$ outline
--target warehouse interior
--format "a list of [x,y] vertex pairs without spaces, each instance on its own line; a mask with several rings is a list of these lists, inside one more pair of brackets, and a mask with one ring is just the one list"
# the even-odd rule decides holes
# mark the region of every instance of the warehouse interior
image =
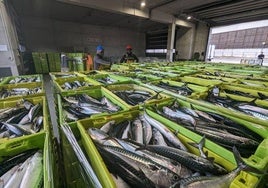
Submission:
[[[10,25],[8,34],[12,35],[12,30],[14,35],[8,38],[14,38],[14,44],[11,44],[13,49],[23,48],[19,51],[34,52],[48,51],[57,52],[83,52],[88,51],[95,54],[95,49],[98,44],[105,46],[105,52],[108,57],[113,57],[117,61],[124,51],[126,45],[131,44],[135,50],[136,56],[145,57],[153,54],[146,54],[146,49],[151,49],[151,47],[167,49],[167,53],[172,49],[167,60],[188,60],[193,58],[194,53],[200,53],[200,60],[207,60],[207,47],[209,32],[211,27],[251,21],[260,20],[267,18],[267,3],[265,0],[255,1],[251,0],[243,1],[170,1],[146,1],[146,7],[141,7],[141,1],[124,0],[109,2],[111,1],[52,1],[54,0],[42,1],[28,0],[26,1],[13,0],[9,1],[2,1],[2,12],[6,14],[5,24]],[[166,37],[166,41],[159,41],[152,46],[146,39],[151,33],[156,34],[161,34]],[[21,59],[17,57],[18,53],[14,50],[12,63],[20,64]],[[18,69],[10,72],[14,73],[22,72],[22,68],[18,65]],[[161,58],[166,58],[167,54],[162,52]],[[9,53],[3,60],[7,61]]]
[[[11,161],[11,165],[0,173],[0,187],[42,187],[46,188],[67,187],[125,188],[130,187],[191,187],[195,185],[203,187],[250,188],[263,188],[268,187],[268,62],[268,0],[100,0],[0,0],[0,168]],[[240,25],[246,23],[247,27]]]

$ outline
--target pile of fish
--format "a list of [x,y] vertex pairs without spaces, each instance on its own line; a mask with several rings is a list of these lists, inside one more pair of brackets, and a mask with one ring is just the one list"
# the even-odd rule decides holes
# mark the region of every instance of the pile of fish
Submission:
[[[228,97],[229,98],[219,96],[217,91],[217,95],[212,92],[216,90],[214,88],[211,93],[208,95],[207,100],[208,101],[214,103],[214,104],[222,106],[232,110],[242,112],[246,114],[262,120],[268,120],[268,110],[267,108],[258,106],[255,102],[257,100],[255,99],[250,102],[242,102],[236,101]],[[262,96],[262,94],[260,93],[258,94]]]
[[29,77],[15,77],[15,78],[10,80],[8,83],[9,84],[25,83],[40,82],[41,82],[40,76],[33,76]]
[[27,100],[23,100],[23,104],[17,105],[19,106],[4,108],[5,109],[0,109],[0,138],[9,138],[20,137],[20,136],[32,134],[38,132],[42,129],[43,126],[42,105],[39,103],[35,105]]
[[122,91],[114,91],[115,94],[127,103],[134,106],[138,104],[143,103],[148,100],[159,97],[158,96],[158,94],[154,96],[150,93],[146,91],[136,90],[126,90]]
[[108,76],[107,77],[99,78],[95,80],[97,81],[104,84],[112,84],[118,82],[118,81]]
[[42,88],[41,87],[37,87],[35,88],[18,88],[8,89],[2,88],[2,90],[0,92],[0,98],[3,99],[9,97],[20,95],[30,95],[40,93],[42,92]]
[[81,87],[93,86],[93,84],[87,82],[81,81],[75,80],[77,81],[69,82],[65,82],[61,87],[65,90],[74,90]]
[[[115,182],[118,184],[121,178],[131,187],[179,187],[183,185],[186,187],[195,184],[201,185],[204,179],[212,181],[211,184],[217,184],[221,176],[218,175],[229,175],[226,169],[215,163],[213,158],[207,156],[207,153],[204,153],[203,148],[205,138],[202,139],[199,144],[199,149],[201,153],[201,157],[190,153],[184,145],[175,134],[168,129],[161,123],[152,118],[146,113],[131,121],[123,121],[117,124],[113,121],[108,122],[99,129],[95,128],[89,128],[88,133],[93,140],[106,164],[107,167],[114,176]],[[227,178],[230,182],[241,171],[240,167],[236,172],[230,172],[236,175]]]
[[181,85],[183,86],[177,86],[169,84],[171,83],[165,82],[159,81],[161,82],[159,82],[156,84],[157,86],[167,90],[170,91],[174,92],[180,95],[187,96],[192,94],[193,92],[193,90],[188,87],[187,84]]
[[184,107],[180,107],[176,101],[172,105],[168,106],[164,106],[159,110],[155,109],[159,114],[193,131],[202,136],[203,136],[224,147],[227,149],[232,150],[233,146],[234,146],[238,149],[242,156],[247,157],[254,153],[260,143],[262,139],[259,135],[247,128],[242,125],[235,122],[225,117],[215,113],[202,111],[191,108]]
[[122,109],[118,106],[112,103],[108,98],[104,97],[100,99],[96,99],[86,94],[76,94],[78,95],[74,95],[66,97],[62,97],[63,101],[64,102],[62,106],[64,110],[62,111],[65,115],[65,121],[69,122],[72,121],[77,121],[75,120],[86,118],[91,116],[91,115],[103,113],[112,113],[117,112]]
[[24,152],[5,160],[0,163],[0,188],[25,188],[42,187],[43,185],[43,158],[42,151],[30,150],[25,152]]

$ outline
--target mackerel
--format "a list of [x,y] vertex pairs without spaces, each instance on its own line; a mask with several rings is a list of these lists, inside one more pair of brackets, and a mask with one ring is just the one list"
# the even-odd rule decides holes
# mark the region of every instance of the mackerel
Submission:
[[39,151],[35,153],[29,162],[29,164],[24,175],[20,184],[20,188],[28,188],[33,187],[37,185],[40,185],[40,183],[43,179],[43,166],[42,162],[43,158],[41,151]]
[[194,126],[196,125],[196,121],[193,117],[178,110],[174,111],[171,109],[167,107],[163,107],[163,110],[164,114],[168,115],[170,117],[175,118],[181,121],[190,123],[190,124]]
[[145,112],[144,115],[145,120],[148,121],[149,124],[155,128],[159,130],[160,134],[161,132],[165,138],[176,147],[185,151],[187,151],[187,149],[184,145],[178,138],[178,137],[174,136],[176,135],[174,134],[164,125],[158,121],[152,118]]
[[103,146],[104,149],[112,153],[114,153],[121,157],[125,160],[130,162],[136,164],[139,169],[143,171],[147,178],[151,180],[156,186],[157,187],[167,187],[171,186],[174,182],[179,180],[181,177],[175,173],[164,167],[145,157],[142,157],[134,153],[124,150],[120,148],[109,146]]
[[135,119],[132,124],[132,128],[134,135],[134,137],[135,141],[141,144],[143,144],[143,129],[141,121],[139,119]]
[[158,129],[153,128],[153,137],[152,135],[153,140],[154,141],[152,141],[154,145],[158,145],[167,146],[166,140],[165,142],[163,135],[157,130]]
[[140,119],[142,123],[143,131],[143,141],[146,145],[149,144],[150,141],[152,137],[152,128],[150,124],[145,120],[144,116],[140,115],[142,116],[139,116]]
[[182,150],[167,146],[152,145],[148,145],[139,149],[146,149],[150,151],[155,152],[158,154],[174,160],[180,163],[190,169],[195,171],[202,172],[206,171],[207,172],[214,174],[225,174],[227,173],[226,169],[225,169],[219,165],[210,161],[206,159],[193,154]]
[[211,188],[229,188],[235,177],[237,177],[241,170],[245,170],[260,174],[264,174],[258,170],[252,167],[250,167],[246,164],[243,161],[240,155],[236,149],[235,146],[233,150],[233,151],[237,165],[238,165],[236,169],[235,169],[231,172],[225,175],[221,176],[214,176],[208,177],[210,176],[196,177],[192,177],[181,180],[177,186],[174,187],[187,188],[204,188],[202,187]]

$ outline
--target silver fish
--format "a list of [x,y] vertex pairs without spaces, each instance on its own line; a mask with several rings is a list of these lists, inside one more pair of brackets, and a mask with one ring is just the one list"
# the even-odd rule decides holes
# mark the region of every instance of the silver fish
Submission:
[[186,122],[189,122],[191,125],[196,126],[196,120],[191,116],[178,110],[174,111],[171,109],[167,107],[163,107],[163,112],[167,115],[174,118],[179,119]]
[[121,137],[123,139],[132,138],[131,125],[130,120],[129,122],[126,128],[125,128]]
[[133,123],[132,124],[132,129],[134,134],[134,138],[136,142],[143,144],[143,129],[141,121],[139,119],[135,119]]
[[121,158],[132,166],[143,171],[147,178],[151,180],[156,186],[157,187],[167,187],[171,186],[174,182],[174,181],[178,181],[180,179],[179,175],[176,174],[171,171],[147,158],[143,157],[140,156],[136,154],[122,149],[117,147],[107,146],[102,146],[104,149],[116,155]]
[[115,123],[115,121],[113,120],[111,121],[110,121],[103,125],[100,129],[101,130],[107,134],[111,129],[112,127]]
[[142,116],[139,117],[142,123],[143,131],[143,141],[146,145],[149,144],[150,141],[152,137],[152,128],[150,124],[145,120],[144,116],[140,115]]
[[185,151],[187,151],[187,149],[184,145],[178,138],[178,137],[174,136],[176,135],[172,133],[168,128],[158,121],[152,118],[148,115],[146,114],[148,113],[144,113],[145,120],[149,122],[147,123],[150,123],[150,125],[159,130],[160,134],[161,132],[165,138],[176,147],[181,149]]
[[111,174],[113,179],[115,183],[117,188],[131,188],[120,176]]
[[23,177],[20,184],[20,188],[28,188],[32,187],[36,185],[39,185],[40,183],[43,179],[43,163],[42,165],[43,156],[41,152],[42,151],[38,151],[32,156],[30,162],[29,160],[29,164]]
[[18,169],[21,164],[19,164],[13,167],[13,168],[8,171],[3,175],[0,177],[0,188],[4,188],[7,183],[12,176]]
[[29,164],[29,162],[31,159],[31,157],[29,157],[17,170],[12,176],[7,183],[6,182],[5,188],[11,188],[20,187],[21,180],[22,180],[25,173]]
[[229,173],[225,175],[221,176],[217,176],[207,177],[209,176],[203,177],[191,177],[181,181],[179,187],[182,188],[204,188],[202,187],[211,188],[229,188],[235,177],[239,174],[241,170],[250,169],[248,170],[257,173],[263,173],[258,170],[254,168],[250,167],[243,162],[241,157],[236,149],[234,149],[234,153],[236,161],[238,165],[238,166],[236,169]]
[[117,111],[119,110],[118,106],[117,106],[112,103],[105,97],[104,96],[101,100],[101,103],[107,106],[110,111],[118,112]]
[[153,144],[156,145],[168,146],[167,145],[167,143],[165,141],[163,136],[157,129],[153,128],[153,138],[152,136],[153,140]]
[[121,145],[114,139],[109,137],[109,135],[108,135],[103,131],[99,129],[95,128],[89,128],[88,131],[88,133],[92,139],[96,142],[104,145],[113,146],[121,147]]

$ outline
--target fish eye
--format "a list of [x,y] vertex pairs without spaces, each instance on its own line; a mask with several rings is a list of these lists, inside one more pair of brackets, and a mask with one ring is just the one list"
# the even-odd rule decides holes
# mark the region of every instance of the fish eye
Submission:
[[174,181],[176,181],[180,179],[178,175],[175,175],[172,177]]

